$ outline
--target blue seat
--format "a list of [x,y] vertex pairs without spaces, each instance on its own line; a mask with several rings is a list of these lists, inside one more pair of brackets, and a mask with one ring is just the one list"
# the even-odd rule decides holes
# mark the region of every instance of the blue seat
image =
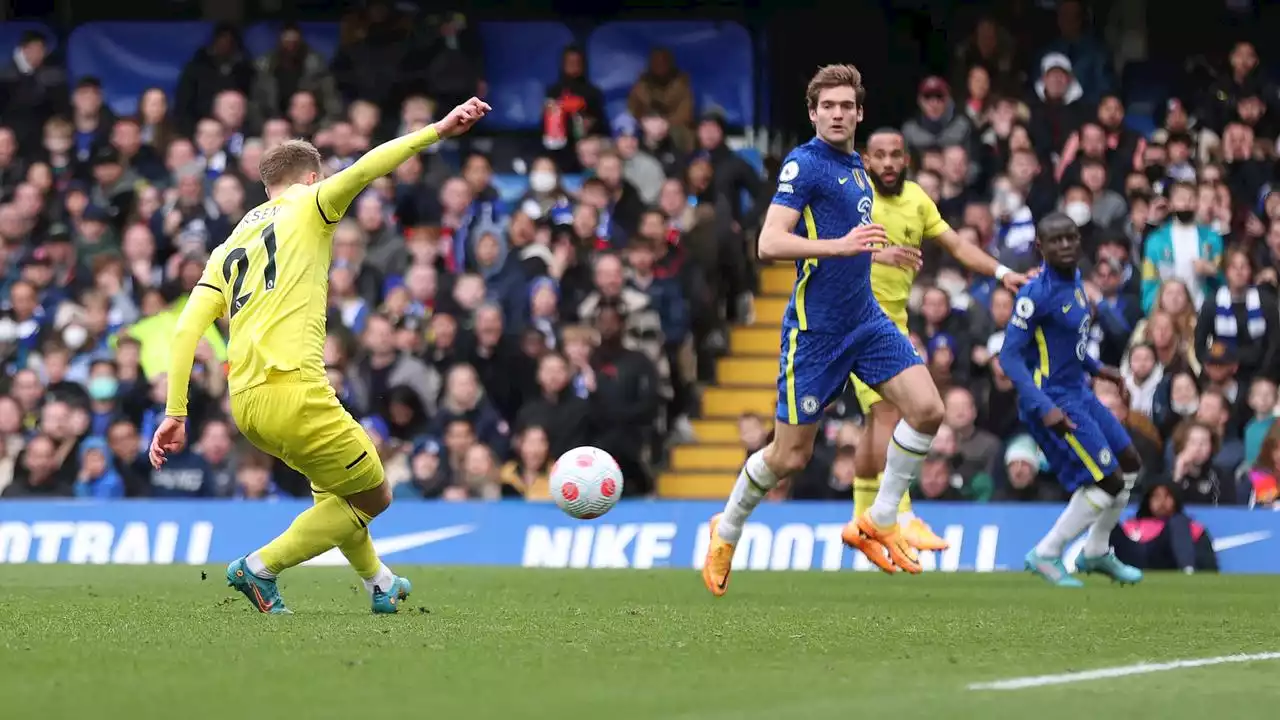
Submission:
[[[331,60],[339,45],[340,35],[339,24],[331,22],[300,22],[298,24],[308,45],[327,61]],[[277,45],[280,31],[284,24],[277,22],[262,22],[248,27],[243,34],[243,43],[252,57],[256,58],[274,49]]]
[[558,79],[563,48],[575,41],[573,35],[565,25],[557,22],[495,22],[480,22],[479,27],[485,58],[485,79],[488,85],[486,100],[493,108],[493,113],[486,118],[485,125],[494,129],[532,129],[540,126],[547,87]]
[[1170,97],[1172,70],[1155,62],[1131,62],[1126,65],[1122,74],[1122,84],[1127,116],[1143,116],[1156,117],[1161,114],[1161,104]]
[[5,61],[11,58],[14,51],[24,34],[30,31],[40,32],[45,38],[48,51],[51,52],[57,48],[57,35],[49,28],[42,23],[31,21],[5,21],[0,23],[0,51]]
[[708,21],[616,22],[600,25],[591,35],[587,44],[589,78],[604,92],[610,119],[627,112],[626,100],[632,86],[647,66],[650,52],[654,47],[666,47],[673,52],[677,66],[690,75],[697,113],[717,106],[723,111],[730,126],[740,127],[754,125],[753,46],[749,33],[737,23]]
[[173,99],[182,69],[190,60],[196,50],[207,43],[212,35],[213,24],[202,22],[96,22],[78,26],[68,39],[67,66],[73,82],[88,75],[101,78],[106,102],[115,113],[130,114],[135,112],[138,98],[149,87],[160,87]]
[[528,189],[528,181],[526,175],[511,173],[503,173],[492,176],[491,184],[497,191],[502,200],[512,205],[522,197]]
[[757,148],[748,146],[737,150],[736,153],[754,169],[762,178],[765,174],[762,155]]

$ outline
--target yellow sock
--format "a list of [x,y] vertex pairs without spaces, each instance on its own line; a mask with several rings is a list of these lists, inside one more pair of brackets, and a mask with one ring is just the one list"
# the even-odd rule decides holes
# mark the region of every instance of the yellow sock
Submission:
[[[374,578],[380,569],[381,563],[374,548],[369,530],[365,528],[356,532],[337,546],[341,552],[358,575],[363,579],[368,580]],[[313,493],[314,503],[318,504],[324,500],[333,496],[327,493]]]
[[912,505],[909,493],[903,495],[898,509],[900,515],[912,512]]
[[262,548],[258,554],[268,572],[278,574],[284,570],[298,565],[348,541],[358,531],[363,531],[367,537],[367,524],[372,518],[359,510],[342,498],[331,496],[320,501],[297,517],[286,531]]
[[867,478],[863,477],[855,478],[853,487],[854,507],[854,515],[855,519],[871,507],[875,500],[880,486],[881,476],[873,478]]

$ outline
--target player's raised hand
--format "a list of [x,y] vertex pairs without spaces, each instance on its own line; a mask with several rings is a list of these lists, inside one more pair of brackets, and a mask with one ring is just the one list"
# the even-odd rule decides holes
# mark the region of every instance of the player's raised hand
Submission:
[[849,257],[865,253],[872,252],[885,246],[888,238],[883,226],[873,223],[856,226],[842,240],[839,255]]
[[1064,435],[1075,430],[1077,427],[1065,413],[1059,407],[1055,407],[1043,416],[1042,420],[1045,426],[1059,434]]
[[873,261],[877,263],[901,268],[914,271],[919,271],[924,263],[920,249],[900,246],[889,246],[879,249],[873,249]]
[[186,444],[186,431],[185,418],[166,417],[155,431],[149,450],[148,455],[153,468],[158,469],[167,461],[169,454],[180,453]]
[[436,130],[443,137],[453,137],[465,133],[477,122],[492,110],[491,106],[478,98],[473,97],[451,110],[443,119],[435,123]]
[[1011,292],[1015,293],[1030,280],[1029,275],[1014,272],[1010,272],[1005,275],[1001,281],[1002,285]]

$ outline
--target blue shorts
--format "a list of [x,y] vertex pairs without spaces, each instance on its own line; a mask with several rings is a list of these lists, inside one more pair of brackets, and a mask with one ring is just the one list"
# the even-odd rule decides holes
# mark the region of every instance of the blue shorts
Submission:
[[1072,491],[1091,482],[1097,482],[1117,471],[1118,467],[1117,455],[1132,444],[1131,438],[1123,426],[1094,395],[1082,395],[1071,400],[1057,399],[1058,406],[1078,428],[1064,437],[1044,426],[1043,421],[1022,409],[1020,414],[1032,437],[1046,457],[1052,471],[1067,490]]
[[792,425],[810,424],[817,421],[827,405],[841,393],[851,374],[873,387],[891,379],[922,360],[908,339],[886,315],[880,314],[856,326],[849,334],[832,334],[784,326],[782,331],[780,369],[778,380],[777,420]]

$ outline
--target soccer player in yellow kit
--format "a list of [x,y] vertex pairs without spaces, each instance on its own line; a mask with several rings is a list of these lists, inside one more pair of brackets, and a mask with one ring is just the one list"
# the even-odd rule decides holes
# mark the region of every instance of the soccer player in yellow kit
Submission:
[[260,549],[228,565],[227,580],[263,613],[289,613],[277,589],[276,576],[337,546],[366,583],[375,613],[394,613],[412,588],[407,579],[394,575],[378,558],[367,527],[392,501],[380,460],[365,430],[342,407],[327,380],[323,359],[332,234],[353,200],[368,185],[440,139],[464,133],[492,108],[474,97],[432,125],[379,146],[338,174],[321,180],[321,156],[314,146],[302,140],[288,141],[266,152],[259,169],[270,200],[247,213],[224,243],[214,250],[180,317],[172,342],[166,417],[156,431],[149,453],[153,466],[160,467],[169,455],[181,451],[186,441],[187,390],[197,341],[216,318],[230,315],[229,374],[232,412],[238,428],[256,447],[279,458],[309,478],[315,504],[299,515],[285,532]]
[[[889,247],[877,254],[871,267],[871,282],[874,295],[888,316],[904,334],[908,334],[906,305],[912,284],[922,264],[920,246],[925,239],[936,241],[968,270],[997,278],[1014,293],[1027,281],[1026,277],[1009,269],[978,247],[963,241],[940,215],[935,204],[918,184],[905,179],[907,151],[902,133],[892,129],[882,129],[872,133],[863,157],[875,194],[871,217],[873,222],[886,228]],[[854,520],[873,504],[879,491],[888,442],[901,417],[899,411],[855,376],[851,377],[859,403],[866,417],[865,434],[855,454]],[[899,526],[907,543],[917,550],[944,550],[949,545],[913,514],[909,495],[904,495],[899,505]]]

